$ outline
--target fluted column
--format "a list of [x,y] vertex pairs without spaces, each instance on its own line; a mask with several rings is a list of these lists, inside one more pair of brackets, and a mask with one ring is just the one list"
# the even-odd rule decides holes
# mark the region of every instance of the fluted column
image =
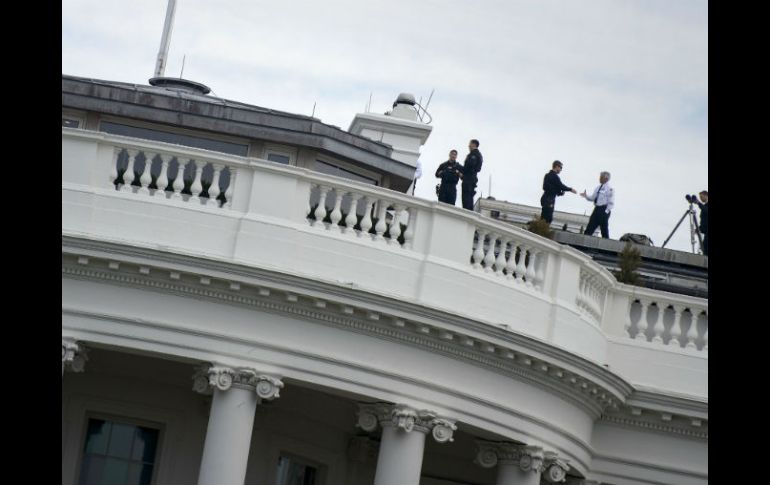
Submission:
[[62,337],[62,379],[65,369],[75,372],[83,372],[85,367],[85,363],[88,359],[86,350],[82,343],[77,342],[75,339],[67,337]]
[[198,392],[209,393],[213,390],[213,396],[197,485],[244,485],[256,406],[262,399],[271,400],[279,396],[279,391],[284,385],[278,378],[258,374],[255,369],[213,365],[202,367],[194,377],[193,389]]
[[452,435],[456,428],[454,422],[438,416],[433,412],[425,410],[416,410],[404,405],[395,405],[385,403],[359,404],[358,425],[366,431],[374,431],[378,424],[383,427],[376,469],[374,485],[418,485],[420,480],[425,438],[429,432],[438,443],[453,441]]
[[555,452],[545,452],[540,447],[501,442],[492,442],[477,440],[478,453],[475,462],[485,468],[498,467],[496,485],[540,485],[541,475],[549,483],[557,483],[564,482],[569,466],[566,460],[559,459]]

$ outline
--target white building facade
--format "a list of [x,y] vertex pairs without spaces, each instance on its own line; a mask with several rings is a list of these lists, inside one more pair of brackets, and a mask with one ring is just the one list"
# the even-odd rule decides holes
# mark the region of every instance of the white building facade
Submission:
[[480,214],[412,197],[361,181],[348,180],[290,164],[85,129],[62,126],[62,484],[338,485],[404,485],[584,483],[629,484],[706,484],[708,479],[708,304],[706,300],[619,284],[605,269],[580,252]]

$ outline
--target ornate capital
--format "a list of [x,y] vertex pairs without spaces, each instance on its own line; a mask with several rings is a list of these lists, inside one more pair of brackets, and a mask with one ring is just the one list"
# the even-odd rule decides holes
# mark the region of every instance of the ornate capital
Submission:
[[545,451],[544,456],[544,466],[545,470],[543,476],[546,481],[550,483],[558,483],[565,482],[566,478],[566,473],[569,471],[570,467],[567,460],[561,460],[556,452]]
[[68,369],[74,372],[83,372],[85,366],[85,362],[88,360],[87,351],[83,344],[76,341],[74,338],[62,337],[62,370]]
[[277,378],[260,374],[252,368],[223,366],[215,364],[201,366],[193,377],[193,390],[203,394],[211,394],[214,387],[225,392],[233,386],[237,387],[253,389],[260,399],[270,400],[279,397],[279,391],[284,386],[282,381]]
[[384,427],[394,427],[399,428],[408,433],[414,430],[425,433],[429,432],[438,443],[453,442],[453,433],[457,428],[453,421],[439,416],[434,412],[426,410],[416,410],[406,405],[382,403],[368,404],[360,402],[359,406],[357,426],[366,431],[374,431],[378,424]]
[[524,471],[531,471],[537,473],[541,473],[545,470],[544,461],[544,453],[541,447],[501,442],[490,442],[481,440],[477,440],[477,446],[478,450],[475,462],[481,466],[487,468],[491,468],[495,466],[499,463],[504,464],[512,464],[517,465]]

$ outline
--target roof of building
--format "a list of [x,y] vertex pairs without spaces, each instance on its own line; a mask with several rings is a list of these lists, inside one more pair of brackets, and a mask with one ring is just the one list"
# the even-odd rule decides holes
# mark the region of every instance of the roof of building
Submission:
[[280,111],[216,97],[161,87],[79,77],[62,74],[62,107],[71,108],[97,112],[240,137],[263,140],[318,149],[365,165],[378,171],[411,180],[415,168],[390,157],[393,151],[390,145],[349,133],[336,126],[326,124],[313,117]]

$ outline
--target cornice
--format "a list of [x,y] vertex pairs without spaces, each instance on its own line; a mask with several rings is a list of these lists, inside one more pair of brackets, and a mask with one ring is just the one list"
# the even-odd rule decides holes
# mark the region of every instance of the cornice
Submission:
[[[252,307],[280,314],[287,314],[400,343],[416,346],[489,368],[508,376],[515,376],[561,396],[597,418],[606,406],[619,405],[621,401],[612,392],[591,380],[561,368],[558,364],[540,359],[518,349],[514,351],[472,335],[451,331],[435,326],[385,314],[379,311],[352,305],[328,302],[315,296],[305,296],[297,287],[290,290],[275,290],[262,286],[254,288],[238,283],[238,291],[212,287],[213,278],[195,275],[195,279],[201,279],[207,283],[189,282],[190,273],[159,268],[155,266],[121,263],[114,260],[80,256],[61,269],[66,276],[83,279],[107,281],[133,287],[146,287],[175,294],[183,294]],[[129,265],[134,267],[135,274],[125,274]],[[161,271],[169,275],[162,279],[157,274]],[[118,269],[108,269],[110,264]]]
[[[286,274],[160,251],[65,236],[63,240],[63,273],[69,277],[110,281],[122,285],[152,288],[172,293],[189,295],[258,308],[271,312],[289,314],[328,325],[430,350],[488,368],[505,375],[517,377],[559,395],[582,408],[596,418],[620,406],[633,396],[656,396],[648,392],[635,392],[632,386],[603,367],[538,340],[483,323],[476,322],[428,308],[345,286],[333,285]],[[686,404],[687,399],[675,398]],[[687,406],[677,406],[685,412]]]

